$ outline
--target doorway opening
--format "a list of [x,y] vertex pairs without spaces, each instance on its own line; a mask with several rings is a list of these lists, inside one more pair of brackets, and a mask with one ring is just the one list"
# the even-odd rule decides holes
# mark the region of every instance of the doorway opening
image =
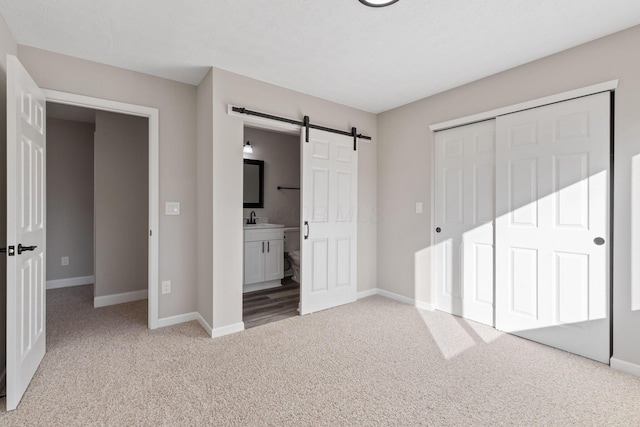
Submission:
[[245,329],[299,315],[300,293],[300,264],[301,182],[301,150],[299,133],[290,133],[245,126],[244,131],[245,146],[250,146],[251,150],[245,149],[243,157],[243,240],[244,251],[243,268],[243,320]]
[[[150,330],[158,327],[158,304],[159,202],[159,132],[158,109],[51,90],[43,90],[49,106],[63,112],[57,114],[82,114],[80,110],[89,110],[95,117],[96,136],[95,167],[96,180],[95,185],[95,205],[94,220],[96,256],[93,261],[95,276],[79,276],[84,281],[95,277],[94,306],[99,307],[147,298],[147,325]],[[120,259],[125,246],[137,263]],[[126,133],[137,135],[136,140],[142,140],[136,150],[132,150],[133,143]],[[120,281],[113,274],[116,270],[118,275],[127,274],[128,279]],[[63,263],[63,256],[52,257],[52,263]],[[99,161],[98,157],[109,158],[110,162]],[[107,243],[101,247],[104,253],[99,251],[101,242]],[[135,231],[122,233],[130,227]],[[118,187],[123,190],[118,198]],[[66,262],[72,265],[71,256]]]
[[149,129],[148,118],[49,102],[46,109],[47,161],[46,180],[47,250],[46,289],[82,286],[93,287],[92,292],[76,290],[84,295],[82,302],[96,308],[140,300],[148,298],[148,227],[149,197],[148,175]]

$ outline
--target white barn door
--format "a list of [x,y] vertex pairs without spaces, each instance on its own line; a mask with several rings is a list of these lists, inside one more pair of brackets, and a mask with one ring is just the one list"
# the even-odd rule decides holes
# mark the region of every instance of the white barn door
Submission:
[[45,258],[45,180],[45,97],[15,56],[8,56],[7,85],[7,281],[7,359],[6,377],[7,411],[17,407],[45,353],[46,323]]
[[493,280],[494,249],[493,245],[495,194],[495,120],[483,122],[437,132],[435,136],[435,201],[436,247],[435,251],[436,309],[493,326],[494,310]]
[[302,315],[356,301],[358,284],[356,280],[357,254],[357,155],[352,137],[345,136],[313,129],[309,129],[309,142],[306,142],[306,131],[302,129],[302,193],[301,256],[301,296],[300,311]]
[[508,332],[605,363],[609,363],[609,199],[608,194],[610,159],[610,94],[604,93],[498,117],[496,123],[497,145],[496,182],[497,186],[496,255],[496,328]]

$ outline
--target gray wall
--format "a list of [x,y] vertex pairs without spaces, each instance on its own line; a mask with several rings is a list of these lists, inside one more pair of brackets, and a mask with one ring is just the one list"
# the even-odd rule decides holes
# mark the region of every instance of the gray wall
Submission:
[[101,111],[96,111],[95,140],[95,276],[94,295],[97,297],[148,289],[148,283],[148,119],[134,116]]
[[[348,130],[354,125],[359,132],[373,137],[372,143],[361,143],[358,152],[358,269],[358,292],[376,287],[376,226],[377,218],[376,185],[377,127],[376,116],[372,114],[214,68],[213,73],[213,146],[212,157],[213,177],[212,182],[201,183],[213,194],[213,296],[214,306],[212,327],[217,328],[242,322],[242,284],[243,232],[241,220],[243,214],[242,201],[242,167],[243,120],[227,115],[227,104],[239,105],[281,116],[301,119],[305,115],[310,115],[312,123]],[[202,265],[198,268],[210,268]]]
[[[46,280],[53,280],[87,276],[92,276],[94,272],[93,246],[94,226],[94,124],[80,122],[47,118],[47,134],[46,171],[47,189],[46,200],[47,224],[47,243]],[[68,267],[60,265],[62,256],[68,256],[70,260]]]
[[257,129],[245,127],[244,132],[244,141],[250,140],[254,152],[250,154],[243,154],[246,159],[264,160],[265,164],[264,175],[264,209],[244,209],[244,217],[248,218],[251,211],[255,211],[257,216],[268,217],[270,223],[281,224],[288,226],[300,226],[300,191],[292,190],[277,190],[278,186],[300,187],[300,136],[284,134],[261,129]]
[[[428,125],[614,79],[620,79],[615,101],[615,136],[614,265],[613,317],[614,321],[614,357],[631,363],[640,364],[640,311],[631,309],[631,288],[640,284],[632,283],[631,272],[632,263],[640,254],[632,252],[630,235],[632,213],[630,203],[638,203],[640,193],[631,191],[632,159],[640,153],[640,57],[637,53],[640,42],[640,25],[601,39],[381,114],[378,118],[378,200],[381,211],[381,220],[378,226],[378,286],[385,290],[430,303],[434,302],[431,259],[431,245],[434,226],[430,209],[434,136]],[[425,213],[421,215],[414,213],[415,201],[425,202]]]
[[160,182],[159,209],[167,201],[181,201],[181,216],[166,216],[161,213],[159,220],[159,280],[172,280],[172,293],[163,295],[160,291],[160,283],[156,284],[159,297],[159,318],[193,312],[196,310],[196,166],[196,86],[189,85],[38,49],[19,45],[18,57],[40,87],[50,89],[158,108],[159,112],[159,168]]
[[[6,58],[7,54],[17,55],[17,46],[9,29],[3,17],[0,14],[0,210],[3,214],[0,218],[0,246],[6,246],[6,211],[6,127],[6,77],[7,65]],[[6,291],[0,292],[0,372],[3,372],[6,362]],[[0,254],[0,289],[6,290],[6,254]]]
[[213,196],[211,189],[213,178],[212,160],[213,156],[213,94],[212,90],[213,84],[212,73],[210,70],[197,88],[197,112],[198,116],[197,125],[197,233],[197,311],[211,328],[213,324]]

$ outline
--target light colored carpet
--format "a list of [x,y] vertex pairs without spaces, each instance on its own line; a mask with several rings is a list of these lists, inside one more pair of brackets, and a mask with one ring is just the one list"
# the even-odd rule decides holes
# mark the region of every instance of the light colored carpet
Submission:
[[146,330],[146,301],[96,309],[91,308],[92,288],[88,286],[48,291],[48,351],[17,411],[0,413],[1,425],[183,425],[273,425],[325,425],[330,426],[363,425],[640,425],[640,378],[611,370],[608,366],[508,335],[501,334],[488,327],[437,312],[426,312],[380,297],[370,297],[353,304],[303,317],[296,317],[213,340],[194,322],[153,331]]

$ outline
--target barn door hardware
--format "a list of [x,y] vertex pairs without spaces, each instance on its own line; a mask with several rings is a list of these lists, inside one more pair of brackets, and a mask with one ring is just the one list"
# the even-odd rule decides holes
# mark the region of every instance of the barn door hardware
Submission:
[[344,131],[310,123],[310,119],[309,116],[304,116],[303,121],[285,118],[265,113],[249,110],[243,107],[237,107],[231,107],[231,111],[239,113],[263,118],[287,123],[303,127],[305,128],[305,141],[309,143],[309,129],[315,129],[337,134],[354,137],[354,150],[356,150],[356,139],[372,140],[372,137],[361,134],[358,134],[356,128],[352,127],[351,131]]

